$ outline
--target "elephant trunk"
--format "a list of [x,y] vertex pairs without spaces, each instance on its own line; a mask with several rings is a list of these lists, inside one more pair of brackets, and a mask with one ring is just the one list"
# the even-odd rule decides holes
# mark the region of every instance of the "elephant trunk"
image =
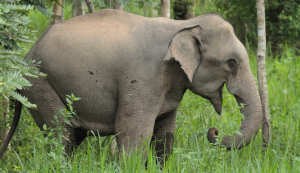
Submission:
[[[227,83],[228,91],[233,94],[241,107],[241,111],[244,115],[244,119],[241,124],[239,133],[232,136],[225,136],[220,143],[228,149],[236,148],[239,149],[246,145],[250,143],[251,140],[256,134],[260,128],[262,123],[263,115],[262,109],[261,102],[253,75],[251,74],[250,70],[244,72],[247,74],[237,76],[233,79]],[[216,138],[218,131],[214,127],[208,134],[208,140],[211,142],[216,142]]]

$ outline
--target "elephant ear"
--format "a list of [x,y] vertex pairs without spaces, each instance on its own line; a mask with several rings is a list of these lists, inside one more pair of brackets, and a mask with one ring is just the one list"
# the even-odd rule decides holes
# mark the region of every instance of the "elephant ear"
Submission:
[[181,67],[187,76],[190,82],[192,82],[193,76],[200,62],[201,48],[202,46],[200,36],[201,31],[201,27],[199,25],[195,25],[197,26],[188,27],[181,30],[177,32],[170,42],[169,44],[168,51],[165,57],[164,56],[164,61],[168,61],[173,60],[177,61],[181,66]]

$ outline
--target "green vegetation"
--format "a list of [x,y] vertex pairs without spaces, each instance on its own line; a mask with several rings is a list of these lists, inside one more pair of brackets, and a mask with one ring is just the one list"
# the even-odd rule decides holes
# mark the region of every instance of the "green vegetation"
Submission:
[[[240,150],[229,151],[209,144],[206,138],[206,132],[209,127],[217,127],[221,130],[220,138],[223,134],[234,133],[238,129],[242,116],[234,99],[225,89],[223,111],[222,117],[217,115],[209,102],[204,99],[189,92],[186,93],[178,111],[174,151],[162,171],[156,163],[151,149],[149,149],[147,169],[145,169],[144,156],[140,153],[133,153],[130,157],[126,156],[119,158],[113,149],[114,137],[89,137],[82,143],[71,158],[64,157],[63,146],[55,131],[51,131],[46,137],[38,128],[27,110],[23,109],[21,120],[9,148],[0,164],[0,172],[68,172],[72,173],[93,172],[208,172],[299,172],[300,168],[300,59],[294,47],[283,47],[280,57],[273,53],[267,60],[267,69],[272,127],[272,138],[270,146],[263,152],[260,133],[250,145]],[[0,117],[7,108],[1,102],[6,99],[13,97],[23,102],[28,107],[33,106],[22,97],[14,96],[14,91],[30,85],[23,76],[38,76],[39,72],[34,68],[28,68],[30,63],[22,60],[29,48],[42,32],[47,28],[50,17],[50,9],[46,12],[41,12],[32,6],[16,5],[8,7],[0,3],[0,41],[1,45],[0,62]],[[156,10],[159,0],[151,1],[136,1],[123,1],[126,5],[124,9],[139,14],[149,16],[158,15],[152,10],[154,5]],[[195,10],[196,14],[218,10],[227,17],[237,15],[242,9],[236,7],[226,10],[218,8],[214,1],[197,0]],[[256,72],[256,60],[254,50],[250,44],[249,53],[253,72]],[[65,16],[70,18],[71,8],[70,3],[66,3]],[[94,4],[97,9],[105,7],[105,3],[95,0]],[[252,29],[246,32],[254,36],[257,29]],[[252,24],[256,23],[255,18],[251,18]],[[292,23],[298,22],[291,16]],[[294,23],[290,26],[300,26]],[[205,4],[198,8],[200,3]],[[247,7],[254,8],[253,4]],[[0,129],[6,126],[1,124]],[[68,96],[74,101],[73,96]],[[299,28],[295,30],[299,33]]]
[[[279,53],[283,50],[285,44],[288,44],[294,47],[298,41],[299,43],[300,31],[300,5],[299,1],[295,0],[288,0],[284,1],[278,0],[269,0],[265,1],[266,11],[266,19],[267,39],[270,45],[268,46]],[[252,44],[256,44],[257,40],[256,32],[252,32],[256,30],[256,12],[256,1],[238,0],[214,0],[216,7],[217,11],[221,14],[232,23],[239,37],[243,42],[247,41]]]
[[[271,144],[267,150],[263,152],[262,147],[261,135],[259,134],[251,144],[241,150],[235,151],[226,151],[225,149],[216,147],[209,144],[206,138],[206,134],[208,127],[217,127],[223,130],[221,135],[226,133],[234,133],[234,130],[238,129],[240,121],[242,117],[233,98],[229,93],[225,92],[224,97],[224,104],[222,117],[217,115],[209,102],[200,97],[196,96],[189,92],[185,96],[178,111],[177,122],[177,126],[174,151],[162,172],[298,172],[300,168],[300,90],[296,89],[300,87],[300,57],[295,56],[291,50],[286,50],[282,59],[269,60],[267,69],[268,73],[269,81],[270,107],[272,116],[272,124],[273,134]],[[48,137],[44,137],[42,132],[38,129],[27,111],[23,111],[23,115],[17,131],[13,139],[9,150],[2,161],[0,161],[0,172],[6,172],[10,171],[21,172],[70,172],[74,173],[89,172],[160,172],[150,152],[149,157],[148,170],[145,170],[141,155],[137,153],[128,158],[122,158],[118,160],[117,156],[111,152],[111,142],[113,137],[104,138],[94,137],[90,137],[85,140],[76,151],[73,157],[69,159],[63,156],[63,146],[51,133]],[[255,64],[255,58],[252,53],[251,59],[253,64]]]
[[31,6],[21,5],[4,4],[0,4],[0,49],[0,88],[0,100],[7,101],[9,97],[11,97],[21,102],[27,107],[34,107],[35,105],[31,104],[26,98],[14,91],[20,89],[31,86],[30,82],[24,78],[24,76],[31,77],[38,77],[40,74],[37,68],[33,67],[39,64],[36,62],[26,62],[22,60],[25,51],[21,47],[22,44],[29,43],[31,42],[30,37],[34,36],[30,32],[28,26],[30,21],[27,15],[32,8]]

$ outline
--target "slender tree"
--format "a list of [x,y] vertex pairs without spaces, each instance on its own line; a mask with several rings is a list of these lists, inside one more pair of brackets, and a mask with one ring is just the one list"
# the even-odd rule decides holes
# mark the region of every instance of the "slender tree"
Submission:
[[83,8],[81,0],[73,0],[72,9],[72,16],[78,16],[83,15]]
[[58,0],[54,1],[53,7],[53,11],[52,22],[53,24],[58,23],[63,21],[63,16],[64,18],[63,11],[63,2],[65,1],[61,0]]
[[268,96],[267,82],[265,65],[266,47],[266,38],[265,17],[265,11],[264,0],[257,0],[256,2],[257,14],[257,23],[258,41],[257,56],[258,72],[257,70],[258,77],[259,91],[262,104],[263,114],[264,114],[263,121],[262,129],[263,139],[264,146],[267,146],[269,142],[271,133],[269,118]]
[[161,0],[161,16],[163,17],[170,18],[170,0]]
[[85,0],[86,4],[88,8],[88,12],[91,13],[95,12],[94,11],[94,8],[93,3],[89,0]]

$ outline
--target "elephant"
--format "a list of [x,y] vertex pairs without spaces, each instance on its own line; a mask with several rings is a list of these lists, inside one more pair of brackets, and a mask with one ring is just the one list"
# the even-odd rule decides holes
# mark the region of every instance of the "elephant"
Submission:
[[[148,18],[117,10],[106,9],[98,12],[72,18],[64,22],[51,25],[25,57],[25,59],[40,61],[40,71],[47,74],[47,78],[29,79],[33,85],[29,88],[21,90],[20,93],[29,98],[31,102],[37,104],[37,109],[30,110],[32,115],[38,126],[42,129],[44,125],[55,128],[54,120],[58,110],[66,108],[65,94],[73,93],[82,99],[73,104],[77,114],[70,121],[70,125],[64,125],[68,139],[65,143],[66,151],[70,152],[83,141],[89,131],[97,131],[101,136],[116,135],[118,148],[124,152],[129,153],[144,143],[154,143],[158,158],[165,158],[171,153],[173,144],[176,116],[176,110],[186,90],[190,91],[210,101],[216,112],[221,114],[222,108],[222,90],[225,85],[241,106],[241,110],[244,115],[239,134],[231,136],[225,136],[221,141],[221,145],[228,149],[239,148],[249,144],[260,128],[263,117],[260,98],[258,92],[255,79],[250,69],[247,51],[235,34],[232,25],[217,14],[204,14],[188,20],[175,20],[164,18]],[[20,115],[20,103],[17,103],[16,109],[14,129]],[[13,133],[14,128],[5,141],[5,145],[7,145]],[[210,141],[215,142],[215,133]]]

